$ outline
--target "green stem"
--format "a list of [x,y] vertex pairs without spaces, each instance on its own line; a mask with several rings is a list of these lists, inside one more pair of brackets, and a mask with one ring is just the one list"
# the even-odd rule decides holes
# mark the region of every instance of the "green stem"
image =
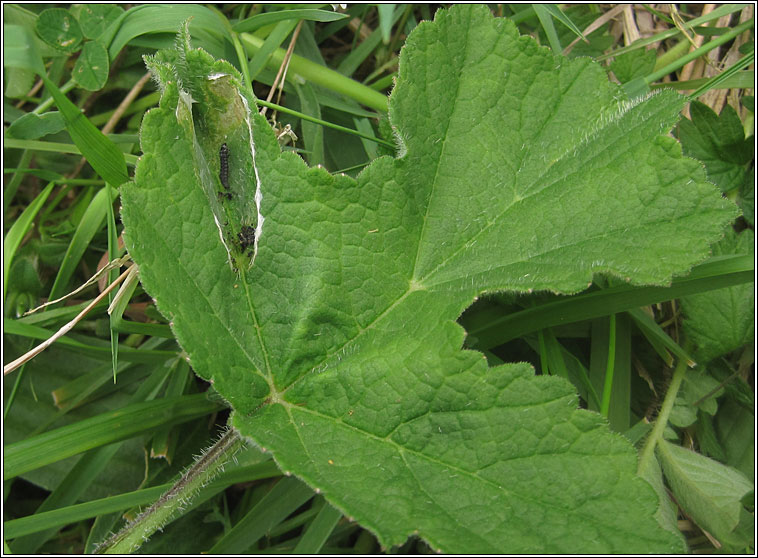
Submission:
[[[638,467],[638,476],[644,476],[644,472],[655,458],[655,449],[659,440],[663,438],[663,434],[679,390],[683,380],[688,365],[684,359],[679,359],[662,405],[660,412],[657,417],[652,431],[649,435],[641,452]],[[689,351],[689,346],[684,348]]]
[[[37,106],[31,113],[38,114],[42,114],[55,103],[55,99],[51,96]],[[76,87],[76,82],[71,79],[66,83],[59,88],[64,95]]]
[[616,332],[616,314],[610,314],[610,320],[609,343],[608,350],[607,365],[600,411],[605,418],[608,418],[615,366]]
[[[385,113],[388,109],[388,99],[386,95],[347,77],[335,71],[297,55],[293,54],[290,61],[288,77],[293,77],[297,75],[306,80],[351,98],[367,106]],[[248,33],[240,33],[240,39],[250,52],[256,52],[264,45],[264,40]],[[277,68],[282,62],[286,53],[285,49],[278,48],[272,54],[267,63],[270,68]]]
[[244,441],[234,429],[229,429],[179,480],[149,508],[121,530],[106,541],[97,549],[97,553],[112,554],[125,554],[134,552],[157,530],[167,524],[174,514],[184,508],[200,489],[212,479],[244,444]]

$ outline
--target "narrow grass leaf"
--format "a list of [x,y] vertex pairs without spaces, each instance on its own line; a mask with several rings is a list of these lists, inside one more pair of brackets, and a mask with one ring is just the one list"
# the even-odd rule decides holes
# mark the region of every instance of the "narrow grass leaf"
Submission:
[[533,8],[539,20],[545,34],[551,47],[554,52],[561,52],[563,49],[556,30],[554,26],[551,12],[546,5],[540,4],[533,4]]
[[[599,56],[596,60],[602,61],[608,58],[612,58],[647,46],[682,34],[682,30],[677,27],[656,34],[650,37],[639,39],[632,44]],[[684,23],[683,28],[689,30],[697,26],[713,21],[730,14],[745,9],[745,4],[726,4],[718,7],[704,15]]]
[[108,205],[110,207],[118,194],[107,186],[99,190],[86,209],[69,244],[57,274],[49,295],[51,301],[64,295],[69,287],[69,282],[91,242],[94,237],[101,229],[108,213]]
[[[60,345],[95,358],[108,361],[112,361],[110,343],[87,337],[87,342],[82,342],[80,337],[73,334],[68,334],[55,342]],[[34,339],[48,340],[56,331],[5,318],[3,323],[4,333],[23,336]],[[140,362],[144,363],[161,362],[175,355],[177,351],[149,351],[136,349],[122,344],[119,348],[121,359],[130,362]]]
[[[373,128],[371,122],[368,118],[364,118],[354,117],[353,120],[356,131],[362,134],[361,138],[361,142],[367,155],[369,160],[375,159],[378,155],[377,143],[379,143],[379,139],[377,138]],[[374,137],[374,140],[369,140],[364,136]]]
[[670,287],[633,287],[621,286],[582,294],[568,298],[563,298],[504,316],[468,332],[476,338],[476,347],[485,349],[494,347],[521,336],[547,327],[605,316],[612,312],[620,312],[693,294],[751,282],[754,277],[753,259],[748,256],[735,256],[730,258],[721,258],[717,261],[710,261],[699,266],[687,277],[674,279]]
[[[75,522],[148,504],[154,501],[171,487],[172,482],[97,500],[7,521],[3,525],[5,538],[9,540],[51,528],[59,528]],[[240,483],[248,482],[277,476],[281,474],[274,461],[267,461],[259,464],[231,469],[221,474],[208,485],[207,489],[217,489]]]
[[[191,372],[189,366],[185,360],[178,357],[170,369],[171,370],[164,395],[165,398],[177,397],[183,395],[191,379]],[[173,458],[173,451],[177,442],[177,432],[173,427],[169,426],[157,430],[152,439],[150,454],[151,458],[163,457],[170,464]]]
[[99,131],[84,115],[79,108],[74,105],[45,74],[42,78],[48,90],[54,99],[57,106],[66,120],[69,133],[74,142],[96,172],[106,181],[117,187],[129,180],[124,155],[115,144]]
[[672,366],[673,360],[670,353],[672,353],[680,359],[684,359],[689,366],[694,366],[695,362],[693,358],[661,328],[652,317],[639,308],[626,311],[651,345],[656,351],[667,366]]
[[287,37],[297,25],[297,21],[288,19],[279,22],[263,42],[262,46],[253,56],[248,64],[249,78],[254,81],[261,71],[269,62],[273,53],[277,50]]
[[[116,227],[114,211],[112,203],[106,204],[107,214],[108,261],[113,262],[118,258],[118,232]],[[112,358],[113,378],[114,384],[116,381],[116,374],[118,363],[118,331],[116,326],[120,316],[115,317],[109,311],[109,329],[111,344]],[[108,271],[108,283],[111,284],[117,280],[119,274],[119,270],[115,268]],[[117,196],[117,192],[113,192],[110,184],[106,183],[105,189],[109,198]],[[108,295],[109,307],[113,302],[115,295],[112,290]],[[138,273],[136,267],[133,274],[128,275],[127,280]],[[126,287],[123,284],[121,288]]]
[[262,27],[287,20],[295,20],[296,22],[302,20],[324,22],[331,22],[345,19],[349,16],[340,13],[315,9],[283,9],[283,10],[268,12],[255,15],[240,21],[233,25],[232,29],[236,32],[246,32],[251,33]]
[[[89,486],[108,465],[120,448],[122,444],[118,442],[91,450],[83,455],[60,483],[36,510],[35,515],[75,503]],[[144,382],[140,386],[130,400],[132,404],[154,399],[158,390],[164,383],[170,371],[167,367],[160,366],[156,368],[154,373]],[[55,533],[57,529],[51,529],[31,536],[23,537],[13,543],[14,552],[22,554],[33,554]]]
[[352,49],[348,55],[341,61],[336,70],[344,76],[352,76],[358,68],[371,54],[381,43],[382,39],[381,30],[376,29],[356,47]]
[[253,544],[313,496],[313,491],[305,484],[294,477],[285,477],[278,481],[275,485],[236,525],[208,551],[214,554],[235,554],[244,553],[251,548]]
[[[387,96],[372,89],[338,72],[297,55],[293,54],[291,58],[288,75],[298,75],[302,78],[333,91],[351,98],[371,108],[383,112],[387,110]],[[249,34],[242,34],[241,39],[246,46],[253,54],[262,48],[264,44],[264,40]],[[284,58],[286,52],[282,49],[276,49],[269,58],[267,64],[269,68],[277,69]]]
[[379,21],[379,27],[381,34],[382,43],[388,45],[390,41],[392,28],[395,20],[394,16],[394,12],[396,8],[396,4],[386,4],[382,3],[377,6],[377,10]]
[[[305,120],[301,123],[304,145],[308,153],[307,160],[311,166],[324,165],[324,131],[323,127],[309,120]],[[312,85],[307,83],[301,86],[297,85],[295,86],[301,106],[302,112],[310,116],[315,119],[321,119],[321,109],[314,91]]]
[[23,239],[29,231],[36,216],[52,191],[55,183],[49,183],[23,211],[10,228],[4,238],[3,251],[3,297],[5,298],[7,287],[8,273],[14,256]]
[[223,408],[220,403],[208,400],[206,394],[197,394],[162,400],[133,404],[121,409],[77,422],[6,446],[4,456],[4,480],[10,479],[29,471],[97,447],[124,440],[167,424],[178,424]]
[[578,37],[583,39],[585,38],[576,24],[572,21],[570,17],[563,12],[557,4],[545,4],[540,6],[545,9],[551,16],[562,23]]
[[326,502],[317,515],[301,536],[292,554],[318,554],[341,518],[342,514]]
[[359,130],[348,128],[328,121],[317,119],[306,114],[272,103],[257,99],[255,104],[275,109],[280,112],[301,118],[302,120],[315,123],[320,125],[360,137],[386,146],[390,148],[395,148],[393,144],[376,137],[373,133],[364,133]]
[[754,51],[746,55],[719,74],[711,78],[690,95],[690,99],[696,99],[711,89],[725,88],[725,84],[733,82],[732,78],[736,77],[745,68],[754,63]]
[[146,34],[157,33],[174,33],[187,19],[191,18],[191,29],[200,41],[205,41],[205,47],[211,47],[220,45],[220,38],[225,36],[227,31],[217,14],[205,6],[194,4],[171,4],[157,5],[147,4],[133,7],[124,13],[113,37],[109,42],[109,56],[111,60],[133,39]]

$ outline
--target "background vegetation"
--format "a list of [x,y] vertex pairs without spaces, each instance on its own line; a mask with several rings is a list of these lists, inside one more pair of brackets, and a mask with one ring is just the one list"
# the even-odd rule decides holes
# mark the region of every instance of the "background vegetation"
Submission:
[[[665,436],[672,444],[669,467],[681,467],[681,486],[669,486],[679,510],[678,527],[696,552],[752,552],[753,496],[744,480],[754,478],[754,305],[752,277],[754,210],[753,6],[711,5],[586,5],[570,6],[493,5],[495,15],[512,18],[522,32],[568,57],[590,56],[601,62],[631,98],[661,87],[673,87],[693,99],[675,132],[686,154],[702,161],[710,180],[744,212],[714,251],[716,257],[670,289],[598,290],[574,298],[493,296],[480,300],[461,317],[469,346],[485,352],[491,362],[525,360],[541,373],[564,376],[574,383],[585,407],[604,413],[613,428],[641,447],[675,380]],[[55,333],[84,310],[119,274],[106,263],[123,255],[117,186],[139,157],[138,131],[142,117],[159,99],[141,57],[171,45],[182,20],[212,21],[217,33],[192,35],[215,56],[247,63],[246,74],[286,149],[293,149],[309,163],[354,176],[376,156],[394,152],[386,121],[386,97],[392,86],[403,41],[420,20],[433,18],[437,5],[355,5],[332,14],[330,6],[179,6],[163,7],[5,5],[4,160],[4,363],[9,363]],[[4,430],[6,453],[4,504],[6,549],[19,553],[87,553],[110,532],[156,499],[201,450],[218,438],[229,415],[222,400],[204,395],[213,388],[193,375],[166,323],[137,282],[127,278],[110,316],[107,292],[58,342],[4,378]],[[198,552],[219,543],[243,517],[250,526],[243,548],[269,552],[367,553],[380,551],[373,535],[337,513],[320,497],[286,480],[267,456],[250,448],[201,492],[180,518],[140,549],[150,553]],[[65,101],[64,95],[125,154],[125,170]],[[44,62],[47,83],[39,80],[15,37],[31,37]],[[728,470],[676,458],[679,447],[692,449]],[[70,293],[104,269],[92,286],[26,317],[25,311]],[[428,552],[425,542],[412,538],[398,552]],[[698,366],[675,374],[675,362]],[[87,146],[103,158],[81,158]],[[681,498],[684,493],[703,494],[695,502]]]

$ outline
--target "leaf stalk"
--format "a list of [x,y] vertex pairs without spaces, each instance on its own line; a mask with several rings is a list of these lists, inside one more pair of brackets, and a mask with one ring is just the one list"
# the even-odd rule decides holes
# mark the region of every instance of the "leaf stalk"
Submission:
[[196,461],[169,490],[160,497],[153,505],[118,532],[104,542],[97,548],[96,553],[103,554],[125,554],[134,552],[156,531],[168,523],[174,514],[186,506],[201,488],[205,486],[244,445],[244,441],[236,430],[231,428]]
[[679,358],[660,411],[656,419],[654,427],[647,439],[641,452],[638,467],[638,476],[644,476],[644,472],[650,464],[655,458],[655,449],[659,440],[663,438],[663,434],[679,390],[681,386],[687,368],[687,364],[686,360]]

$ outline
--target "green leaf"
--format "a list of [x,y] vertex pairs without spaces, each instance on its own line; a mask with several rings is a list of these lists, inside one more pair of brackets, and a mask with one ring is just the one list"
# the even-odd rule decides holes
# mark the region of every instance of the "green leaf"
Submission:
[[314,554],[318,553],[343,515],[326,503],[321,509],[316,517],[304,532],[293,552],[296,554]]
[[[4,95],[9,98],[16,99],[26,97],[34,83],[35,73],[31,71],[16,67],[7,66],[5,69],[5,86]],[[10,121],[10,109],[5,117]]]
[[754,413],[733,401],[728,400],[720,405],[719,412],[716,417],[716,429],[718,437],[726,453],[726,463],[741,471],[748,478],[753,478],[755,469],[755,418]]
[[51,8],[45,10],[39,14],[35,26],[38,36],[49,45],[61,51],[68,53],[72,53],[78,50],[83,37],[82,31],[78,21],[68,10],[59,8]]
[[[281,153],[269,126],[256,113],[236,70],[179,39],[179,52],[159,53],[149,64],[164,89],[160,107],[147,114],[142,126],[142,155],[134,180],[122,192],[125,243],[140,268],[142,282],[170,322],[192,365],[234,406],[233,426],[273,454],[279,465],[322,493],[334,507],[374,532],[387,548],[415,533],[445,552],[670,552],[682,550],[680,539],[657,525],[655,491],[636,474],[636,452],[625,438],[612,433],[599,415],[579,409],[573,387],[562,378],[539,376],[526,363],[488,367],[482,354],[461,349],[464,333],[454,320],[481,292],[494,290],[578,292],[590,284],[594,273],[610,273],[636,284],[665,284],[703,259],[737,209],[706,181],[700,163],[682,157],[679,145],[666,135],[677,119],[684,100],[668,91],[629,104],[599,66],[586,59],[567,60],[554,56],[482,6],[458,5],[415,28],[402,52],[397,85],[390,99],[390,118],[400,145],[400,158],[377,158],[356,180],[307,166],[293,153]],[[240,234],[245,207],[252,210],[256,232],[253,256],[243,249]],[[220,145],[227,144],[230,201],[221,179]]]
[[[755,283],[749,283],[692,295],[681,299],[682,310],[685,317],[683,322],[684,330],[697,347],[695,354],[699,361],[706,362],[737,349],[754,339],[755,327],[754,301],[755,297]],[[738,235],[731,229],[727,236],[713,247],[714,256],[733,254],[744,254],[754,256],[754,234],[749,228]]]
[[70,101],[46,75],[42,74],[42,79],[67,123],[67,129],[73,141],[97,173],[107,182],[116,187],[128,180],[124,155],[115,144],[97,129],[84,115],[79,108]]
[[76,15],[82,30],[83,35],[89,39],[97,39],[114,22],[124,13],[123,8],[117,5],[111,4],[81,4],[71,7],[76,9]]
[[635,79],[642,78],[651,73],[654,69],[656,58],[656,50],[643,48],[618,56],[611,62],[610,67],[613,72],[620,83],[628,83]]
[[697,453],[662,440],[657,445],[658,455],[668,483],[682,508],[701,526],[722,542],[739,543],[733,540],[733,533],[746,513],[740,501],[744,495],[753,489],[753,484],[740,472]]
[[97,41],[90,41],[85,44],[75,65],[73,70],[72,77],[79,86],[89,91],[95,91],[101,89],[107,81],[109,69],[109,62],[108,53],[104,46]]
[[[681,388],[677,395],[669,420],[674,426],[685,427],[692,425],[697,419],[698,409],[711,415],[715,414],[718,406],[716,398],[724,393],[719,387],[719,383],[706,373],[704,369],[700,367],[693,370],[688,370],[684,377]],[[693,405],[698,402],[697,406]]]
[[740,187],[739,197],[737,201],[738,204],[743,213],[743,217],[749,225],[754,226],[755,220],[754,216],[755,208],[755,169],[753,167],[745,173],[743,182]]
[[65,120],[59,112],[54,111],[39,115],[32,113],[28,113],[20,117],[9,126],[6,131],[6,137],[10,137],[18,139],[37,139],[46,135],[57,133],[65,129]]
[[[133,39],[146,34],[167,32],[174,33],[183,22],[190,18],[193,31],[198,38],[205,39],[206,47],[220,45],[216,36],[225,36],[228,32],[221,20],[214,11],[203,5],[187,4],[145,4],[135,6],[120,16],[120,24],[116,28],[113,24],[102,37],[103,43],[109,45],[109,56],[111,60]],[[105,39],[110,32],[114,33],[112,37]]]
[[[305,148],[308,153],[308,162],[311,166],[324,165],[324,127],[303,119],[301,126]],[[303,86],[295,85],[302,111],[306,114],[314,118],[321,119],[321,108],[316,97],[314,89],[310,84],[304,84]]]
[[3,63],[4,67],[32,71],[39,75],[45,75],[45,68],[42,62],[37,43],[38,39],[31,34],[27,28],[17,25],[4,24],[3,29]]
[[742,124],[735,110],[727,103],[719,116],[708,105],[698,102],[692,102],[690,106],[692,120],[682,119],[678,126],[678,135],[686,155],[699,159],[705,164],[708,178],[726,192],[742,185],[747,164],[753,159],[755,146],[754,137],[746,138]]
[[648,481],[657,493],[660,505],[656,513],[656,518],[661,526],[676,536],[681,540],[683,537],[677,526],[677,521],[678,509],[671,499],[664,484],[661,468],[657,460],[652,459],[649,466],[645,467],[640,474]]

